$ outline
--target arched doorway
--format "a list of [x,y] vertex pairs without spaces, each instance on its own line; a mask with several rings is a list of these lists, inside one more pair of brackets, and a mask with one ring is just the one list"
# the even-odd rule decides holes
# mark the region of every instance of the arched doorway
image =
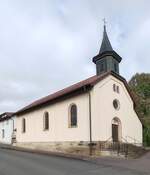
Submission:
[[113,142],[117,142],[121,141],[121,122],[119,118],[115,117],[114,119],[113,117],[112,124],[112,140]]

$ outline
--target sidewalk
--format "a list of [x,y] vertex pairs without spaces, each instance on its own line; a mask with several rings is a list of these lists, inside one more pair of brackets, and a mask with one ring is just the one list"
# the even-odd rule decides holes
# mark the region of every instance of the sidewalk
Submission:
[[149,173],[150,175],[150,152],[147,153],[143,156],[137,159],[117,159],[108,157],[104,157],[96,158],[94,161],[94,163],[101,165],[106,165],[114,167],[114,166],[117,167],[123,168],[131,170],[139,171],[145,173]]

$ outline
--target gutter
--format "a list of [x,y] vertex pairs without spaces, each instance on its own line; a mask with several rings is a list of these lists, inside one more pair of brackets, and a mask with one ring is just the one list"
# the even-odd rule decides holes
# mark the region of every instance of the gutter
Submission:
[[36,108],[40,108],[45,105],[48,105],[56,103],[60,101],[63,101],[74,96],[80,95],[80,94],[84,92],[85,93],[90,90],[91,86],[90,84],[86,85],[83,85],[85,86],[79,87],[79,88],[65,94],[63,94],[58,97],[56,97],[52,99],[42,102],[38,104],[33,105],[31,104],[24,108],[20,110],[13,114],[19,116],[21,113],[21,115],[25,113],[29,112],[36,109]]

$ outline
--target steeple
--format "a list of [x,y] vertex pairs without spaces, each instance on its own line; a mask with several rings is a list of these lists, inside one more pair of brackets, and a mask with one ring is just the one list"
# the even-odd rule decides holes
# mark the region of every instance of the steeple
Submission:
[[113,49],[109,40],[106,30],[106,25],[104,24],[103,38],[99,53],[100,54],[107,51],[113,51]]
[[113,49],[110,42],[107,34],[105,20],[104,21],[104,26],[103,37],[99,53],[94,58],[93,56],[93,61],[96,65],[96,69],[97,75],[99,75],[106,72],[111,71],[115,72],[115,73],[119,74],[119,63],[120,63],[122,59]]

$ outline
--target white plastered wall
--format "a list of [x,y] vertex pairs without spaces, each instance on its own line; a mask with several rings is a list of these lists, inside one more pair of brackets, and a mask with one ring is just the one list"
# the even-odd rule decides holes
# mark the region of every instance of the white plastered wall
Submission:
[[[112,129],[111,124],[112,120],[114,117],[118,117],[121,121],[122,133],[121,132],[122,141],[135,142],[142,143],[142,125],[137,115],[134,110],[133,106],[133,102],[127,91],[126,87],[124,86],[123,82],[114,77],[110,75],[106,78],[100,82],[96,84],[91,92],[92,100],[92,136],[94,141],[100,141],[98,140],[104,141],[108,139],[112,136]],[[113,101],[114,99],[118,99],[120,103],[120,109],[118,110],[114,109],[113,105]],[[115,84],[120,87],[119,88],[120,93],[117,93],[113,91],[113,84]]]
[[[0,122],[0,142],[6,144],[11,144],[12,135],[13,131],[13,127],[15,127],[15,117],[10,118],[12,119],[5,120]],[[2,130],[4,130],[4,137],[2,137]]]
[[[63,141],[61,142],[68,141],[88,141],[89,139],[89,122],[88,99],[88,94],[83,94],[78,96],[77,96],[55,104],[47,106],[48,107],[41,108],[17,117],[17,142],[58,142]],[[77,106],[77,113],[78,117],[77,119],[78,123],[78,127],[74,128],[69,128],[69,108],[71,104],[76,104]],[[43,115],[45,111],[49,111],[49,130],[45,131],[43,129]],[[26,120],[26,132],[22,134],[22,119],[25,118]]]

